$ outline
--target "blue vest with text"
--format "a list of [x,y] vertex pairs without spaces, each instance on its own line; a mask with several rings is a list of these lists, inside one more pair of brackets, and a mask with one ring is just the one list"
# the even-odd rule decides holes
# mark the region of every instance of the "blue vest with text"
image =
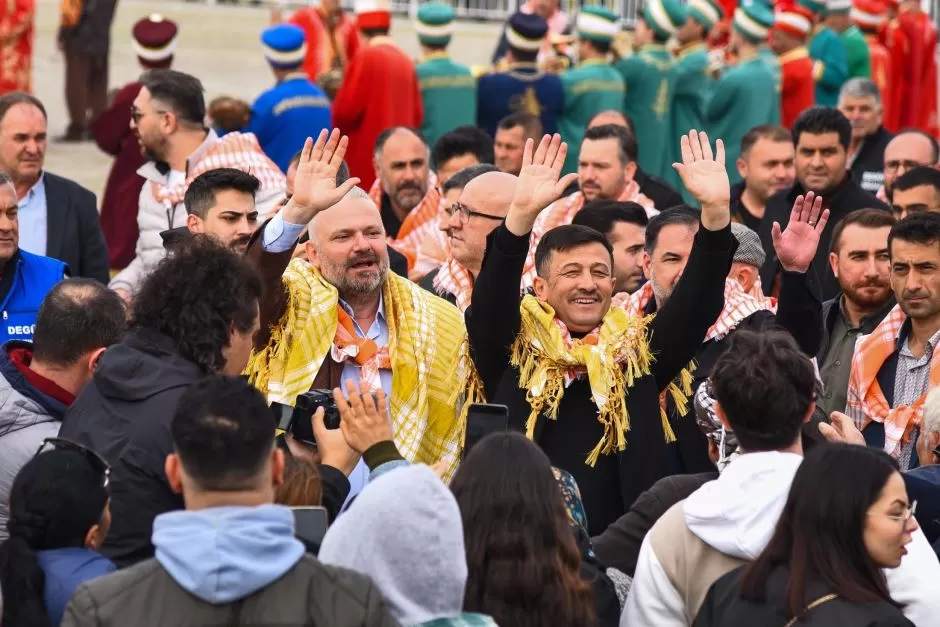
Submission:
[[2,330],[0,330],[0,343],[10,340],[18,340],[31,341],[39,308],[44,298],[53,286],[64,278],[67,268],[66,264],[56,259],[32,254],[20,249],[15,258],[15,267],[3,270],[15,272],[12,285],[0,308],[2,312]]

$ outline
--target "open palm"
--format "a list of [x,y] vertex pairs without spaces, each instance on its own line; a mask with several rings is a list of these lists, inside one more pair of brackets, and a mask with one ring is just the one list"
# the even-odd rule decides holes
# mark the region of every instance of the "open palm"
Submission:
[[337,203],[359,182],[359,178],[351,178],[338,187],[336,183],[336,174],[343,161],[348,143],[348,137],[342,136],[338,129],[334,129],[327,137],[327,130],[322,130],[315,144],[310,137],[306,140],[297,169],[294,185],[294,193],[290,201],[309,214],[307,222],[317,213]]
[[725,154],[722,139],[717,141],[714,155],[706,133],[693,130],[681,137],[682,163],[673,164],[687,190],[699,203],[702,207],[725,206],[730,203],[730,183],[725,166]]
[[798,196],[794,203],[786,230],[781,231],[779,223],[773,222],[771,233],[773,245],[781,266],[787,271],[806,272],[816,255],[821,235],[826,226],[829,216],[829,210],[822,210],[822,197],[818,197],[811,191],[804,196]]
[[577,174],[569,174],[559,180],[567,153],[567,144],[561,141],[559,134],[552,136],[544,135],[533,155],[533,140],[527,140],[520,172],[513,201],[513,205],[533,218],[543,209],[556,200],[576,178]]

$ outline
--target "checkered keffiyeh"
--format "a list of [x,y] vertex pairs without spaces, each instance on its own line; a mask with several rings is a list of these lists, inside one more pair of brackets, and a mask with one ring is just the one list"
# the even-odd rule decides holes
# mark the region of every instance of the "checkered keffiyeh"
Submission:
[[439,226],[446,224],[449,219],[445,212],[446,202],[442,195],[439,202],[439,210],[435,228],[430,230],[425,238],[421,242],[417,254],[414,266],[410,274],[411,279],[417,281],[429,273],[445,264],[451,258],[451,249],[448,235]]
[[208,171],[223,168],[233,168],[249,173],[259,179],[261,189],[286,188],[286,178],[277,166],[262,150],[254,134],[233,132],[211,143],[202,155],[194,162],[187,163],[187,175],[185,180],[174,185],[167,186],[151,181],[153,197],[169,209],[181,203],[189,186],[195,178]]
[[[442,236],[439,231],[439,224],[441,197],[438,187],[438,181],[436,176],[433,172],[429,172],[427,193],[417,206],[410,211],[403,221],[395,238],[389,237],[387,243],[407,258],[409,271],[409,278],[413,280],[419,279],[428,272],[419,273],[416,267],[416,262],[419,250],[426,239],[435,237],[435,231]],[[378,208],[382,207],[382,196],[384,192],[380,180],[376,179],[368,194]],[[438,265],[446,261],[446,255],[439,259]]]
[[[522,291],[526,290],[533,285],[536,276],[535,259],[535,252],[539,242],[546,232],[556,227],[571,224],[574,218],[581,210],[585,203],[584,195],[579,191],[565,198],[559,199],[540,213],[535,222],[532,230],[528,255],[524,266],[522,282]],[[635,202],[646,209],[647,216],[651,218],[660,212],[655,208],[653,201],[641,193],[639,186],[635,181],[630,181],[621,195],[617,200],[623,202]]]
[[470,307],[473,287],[473,279],[471,273],[452,257],[439,269],[433,280],[435,291],[440,295],[450,292],[455,298],[458,309],[463,313]]
[[[872,333],[859,339],[853,356],[847,396],[847,412],[859,430],[863,430],[872,422],[883,423],[885,432],[884,450],[896,458],[900,458],[903,444],[909,441],[914,430],[919,428],[922,423],[926,391],[912,403],[891,408],[877,379],[878,373],[885,362],[896,350],[898,337],[906,316],[897,304]],[[928,390],[940,385],[940,350],[935,350],[931,358]]]
[[[723,338],[736,328],[740,322],[757,312],[764,310],[776,313],[777,305],[776,299],[764,296],[759,278],[749,292],[745,292],[740,284],[734,279],[726,278],[724,297],[724,306],[716,322],[711,326],[706,334],[704,342]],[[631,295],[625,305],[628,312],[641,316],[654,295],[652,282],[648,281],[638,291]]]

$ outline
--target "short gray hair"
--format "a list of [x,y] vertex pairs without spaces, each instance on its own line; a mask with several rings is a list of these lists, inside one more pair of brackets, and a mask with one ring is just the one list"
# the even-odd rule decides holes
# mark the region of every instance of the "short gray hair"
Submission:
[[881,106],[881,94],[877,85],[869,79],[860,77],[856,77],[849,80],[843,84],[839,94],[839,102],[848,97],[853,98],[870,98],[874,99],[876,105]]
[[[362,188],[358,186],[355,186],[344,196],[342,200],[357,198],[362,198],[371,200],[371,198],[367,192]],[[312,241],[312,236],[315,226],[317,216],[315,215],[308,224],[308,233]]]

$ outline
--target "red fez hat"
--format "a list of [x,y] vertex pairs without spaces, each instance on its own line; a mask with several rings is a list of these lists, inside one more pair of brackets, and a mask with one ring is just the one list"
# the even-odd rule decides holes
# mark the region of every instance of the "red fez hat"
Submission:
[[135,24],[132,31],[133,41],[133,47],[141,64],[147,67],[168,67],[173,57],[178,29],[176,22],[157,14],[153,14],[148,17],[140,20]]

